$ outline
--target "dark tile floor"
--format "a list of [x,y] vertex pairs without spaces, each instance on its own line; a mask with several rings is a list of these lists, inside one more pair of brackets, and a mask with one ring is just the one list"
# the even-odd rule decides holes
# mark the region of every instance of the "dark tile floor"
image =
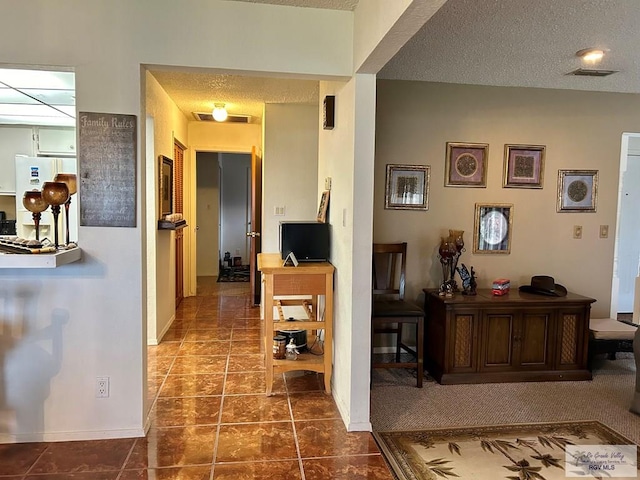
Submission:
[[73,442],[10,444],[0,445],[0,479],[43,480],[134,480],[287,479],[315,480],[340,479],[393,479],[371,435],[365,432],[347,433],[331,395],[323,393],[321,375],[307,372],[291,372],[275,379],[272,397],[265,397],[264,352],[258,308],[251,307],[248,283],[215,283],[215,277],[199,277],[198,296],[185,299],[178,309],[174,323],[159,346],[148,348],[148,393],[152,402],[150,430],[145,438]]

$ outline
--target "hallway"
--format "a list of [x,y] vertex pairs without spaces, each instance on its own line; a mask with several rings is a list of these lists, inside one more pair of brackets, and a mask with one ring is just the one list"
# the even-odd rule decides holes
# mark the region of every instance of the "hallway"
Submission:
[[184,299],[176,313],[176,319],[161,344],[148,350],[148,394],[152,400],[151,427],[146,438],[72,442],[15,444],[0,445],[0,479],[57,480],[69,479],[92,480],[176,479],[180,480],[243,479],[393,479],[371,435],[365,432],[347,433],[333,399],[322,391],[322,377],[314,373],[292,372],[278,378],[274,385],[274,396],[265,397],[263,347],[259,309],[251,306],[248,283],[216,283],[215,277],[198,278],[198,296]]

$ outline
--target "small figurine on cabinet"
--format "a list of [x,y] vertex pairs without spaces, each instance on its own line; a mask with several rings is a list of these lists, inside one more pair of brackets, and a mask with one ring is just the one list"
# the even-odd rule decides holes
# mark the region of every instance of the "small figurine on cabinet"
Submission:
[[472,266],[470,273],[465,264],[461,264],[461,267],[456,268],[462,280],[463,291],[463,295],[477,295],[477,285],[474,268]]

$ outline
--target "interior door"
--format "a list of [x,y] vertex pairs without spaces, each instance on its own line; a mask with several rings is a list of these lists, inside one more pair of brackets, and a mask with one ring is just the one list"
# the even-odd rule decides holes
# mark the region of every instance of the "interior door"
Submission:
[[257,269],[257,254],[261,252],[261,202],[262,162],[255,146],[253,146],[251,156],[251,206],[249,230],[246,235],[250,238],[250,282],[254,300],[254,305],[260,305],[261,289],[260,275]]
[[[183,299],[184,295],[184,238],[182,230],[175,230],[175,307],[177,308]],[[175,200],[174,213],[184,213],[183,203],[183,178],[184,148],[175,142],[174,147],[174,196]]]

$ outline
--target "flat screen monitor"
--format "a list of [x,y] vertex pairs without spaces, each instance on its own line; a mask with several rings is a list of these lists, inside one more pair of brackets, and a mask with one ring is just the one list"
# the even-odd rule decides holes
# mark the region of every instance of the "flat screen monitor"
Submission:
[[282,259],[286,258],[292,251],[299,262],[320,262],[329,260],[330,248],[329,224],[315,221],[311,222],[294,221],[280,222],[280,251]]

